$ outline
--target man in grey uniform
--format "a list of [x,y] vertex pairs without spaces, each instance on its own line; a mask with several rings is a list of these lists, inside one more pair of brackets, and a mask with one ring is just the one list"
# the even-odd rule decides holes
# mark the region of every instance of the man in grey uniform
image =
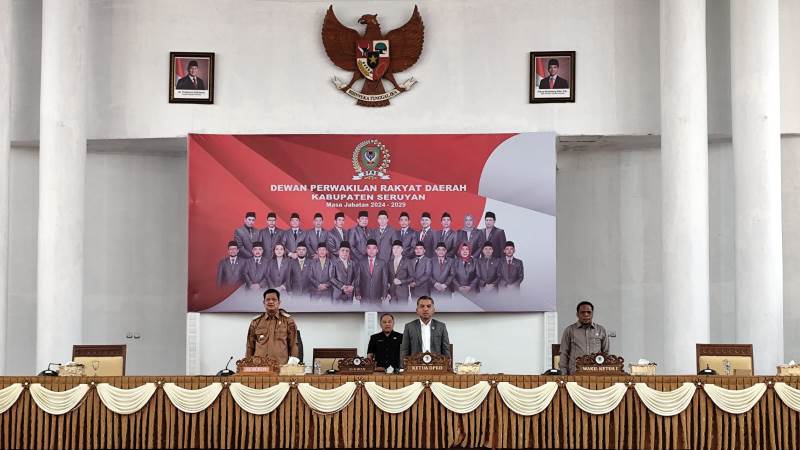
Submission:
[[290,261],[290,268],[291,272],[290,277],[291,293],[293,297],[298,297],[303,296],[308,297],[311,286],[310,276],[312,269],[312,259],[307,257],[307,248],[305,243],[301,241],[296,246],[296,252],[297,258]]
[[316,257],[315,251],[316,252],[320,243],[326,244],[328,237],[328,231],[324,229],[323,225],[324,219],[320,212],[315,213],[313,221],[314,227],[305,232],[307,248],[311,257]]
[[451,215],[447,212],[443,212],[441,219],[442,229],[435,232],[435,243],[444,243],[446,248],[446,258],[454,258],[457,250],[459,233],[451,228]]
[[256,217],[256,213],[251,211],[246,213],[243,226],[238,228],[234,232],[234,239],[237,243],[239,250],[239,256],[244,259],[252,258],[252,243],[259,240],[260,230],[255,227]]
[[506,239],[505,231],[495,226],[496,217],[493,212],[490,211],[485,213],[485,229],[480,230],[483,234],[482,238],[486,241],[491,242],[493,249],[493,253],[494,257],[498,257],[502,254]]
[[369,216],[368,211],[359,211],[358,216],[358,224],[348,231],[348,241],[351,247],[351,259],[360,264],[366,259],[366,250],[367,242],[372,236],[372,231],[368,228],[369,220]]
[[431,260],[432,264],[432,270],[431,275],[433,287],[433,297],[437,299],[450,299],[452,296],[452,285],[454,277],[453,259],[446,256],[447,252],[446,246],[444,242],[439,242],[436,247],[436,256]]
[[301,229],[301,222],[299,214],[295,212],[292,212],[290,218],[290,229],[284,233],[284,244],[289,257],[295,259],[298,257],[296,251],[297,245],[301,242],[305,242],[306,235],[304,230]]
[[449,335],[445,323],[439,321],[432,318],[435,312],[434,304],[434,300],[428,296],[422,296],[418,298],[416,312],[419,318],[406,324],[404,329],[402,342],[400,348],[400,364],[403,365],[405,357],[418,353],[425,352],[443,355],[451,359]]
[[277,220],[277,215],[273,212],[269,212],[267,216],[267,227],[261,230],[260,241],[263,243],[265,252],[271,256],[275,245],[280,244],[284,244],[284,231],[276,226]]
[[325,300],[330,301],[332,298],[332,286],[330,278],[330,267],[332,259],[328,254],[326,243],[320,242],[317,247],[316,258],[310,262],[311,266],[311,271],[309,275],[311,287],[310,290],[310,296],[312,300]]
[[487,241],[484,245],[481,257],[477,261],[477,271],[479,282],[479,288],[482,296],[493,294],[497,294],[500,280],[500,264],[498,259],[493,256],[493,247],[491,243]]
[[392,244],[396,237],[396,230],[388,225],[389,220],[388,213],[384,210],[379,211],[377,219],[378,227],[372,230],[373,238],[377,241],[378,247],[378,258],[388,261],[391,257],[392,251]]
[[577,322],[566,327],[562,335],[560,346],[560,355],[559,368],[562,374],[574,374],[576,369],[575,362],[578,357],[589,354],[598,353],[608,353],[610,349],[610,343],[605,328],[601,325],[593,322],[593,304],[588,301],[582,301],[577,305],[576,312]]
[[217,287],[226,286],[239,285],[244,281],[243,270],[246,260],[242,260],[238,258],[239,249],[238,246],[237,241],[228,241],[228,254],[218,263],[217,280]]
[[339,256],[332,261],[330,267],[330,281],[333,287],[333,298],[334,302],[351,302],[358,293],[357,292],[359,281],[359,269],[358,264],[350,258],[350,245],[348,241],[342,241],[340,245]]
[[397,231],[397,235],[396,239],[400,240],[404,250],[403,255],[408,258],[413,258],[414,254],[414,246],[418,239],[417,231],[410,227],[410,215],[404,211],[399,215],[399,228]]
[[263,257],[263,244],[259,241],[253,242],[253,258],[249,259],[244,269],[244,278],[247,286],[251,289],[261,289],[266,288],[268,284],[267,273],[268,263],[269,259]]
[[347,241],[347,230],[344,229],[345,217],[344,212],[337,212],[335,215],[334,225],[328,233],[327,244],[328,253],[333,259],[338,254],[340,247],[341,241]]
[[420,241],[415,246],[415,256],[411,261],[410,275],[412,280],[409,285],[412,297],[426,296],[430,296],[431,290],[431,276],[432,270],[430,258],[425,256],[425,247],[424,243]]
[[419,232],[418,242],[422,242],[424,246],[426,255],[429,256],[433,255],[436,242],[435,239],[435,233],[431,226],[431,217],[429,212],[423,212],[420,219],[421,230]]

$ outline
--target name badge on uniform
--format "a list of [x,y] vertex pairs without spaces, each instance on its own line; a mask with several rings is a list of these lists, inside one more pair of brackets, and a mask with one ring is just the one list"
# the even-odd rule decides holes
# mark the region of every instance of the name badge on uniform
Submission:
[[263,334],[259,335],[258,334],[257,341],[258,343],[262,343],[266,341],[266,336]]

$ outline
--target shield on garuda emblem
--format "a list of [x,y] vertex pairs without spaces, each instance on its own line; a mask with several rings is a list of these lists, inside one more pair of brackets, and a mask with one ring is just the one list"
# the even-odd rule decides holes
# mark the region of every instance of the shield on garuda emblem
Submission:
[[364,171],[372,171],[379,167],[382,161],[382,157],[381,150],[378,146],[372,144],[364,146],[361,150],[361,163]]
[[361,74],[367,79],[373,81],[379,80],[386,72],[389,66],[390,59],[389,44],[389,40],[362,40],[357,40],[356,47],[356,60],[357,66]]

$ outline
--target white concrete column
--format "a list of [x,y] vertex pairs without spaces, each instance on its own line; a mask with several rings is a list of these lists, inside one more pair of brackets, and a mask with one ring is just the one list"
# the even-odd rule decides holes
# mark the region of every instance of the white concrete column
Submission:
[[662,256],[664,319],[664,373],[686,374],[695,372],[695,343],[708,343],[710,334],[709,273],[708,165],[706,47],[706,5],[704,0],[660,0],[661,145],[662,205]]
[[9,208],[10,125],[10,110],[11,72],[10,68],[12,64],[11,45],[11,19],[12,9],[11,0],[0,0],[0,375],[6,374],[7,336],[8,270]]
[[755,370],[761,374],[773,374],[777,363],[783,362],[783,286],[781,184],[780,113],[779,48],[779,0],[731,0],[731,57],[732,125],[735,189],[736,318],[736,338],[739,343],[750,343],[754,344]]
[[37,293],[37,369],[45,368],[48,362],[65,362],[70,360],[72,344],[82,344],[82,308],[84,252],[84,203],[86,140],[86,83],[88,0],[44,0],[42,11],[42,54],[41,77],[38,245]]

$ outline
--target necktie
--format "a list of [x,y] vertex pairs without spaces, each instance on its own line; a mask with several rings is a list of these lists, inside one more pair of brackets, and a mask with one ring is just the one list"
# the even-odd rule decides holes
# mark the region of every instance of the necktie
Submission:
[[235,259],[233,258],[230,259],[230,264],[233,265],[235,264]]
[[299,231],[295,229],[293,232],[294,236],[295,241],[297,238],[298,232]]
[[417,258],[415,261],[414,268],[416,272],[416,269],[418,265],[421,258]]
[[443,240],[446,240],[447,236],[448,236],[449,230],[444,230],[443,236]]
[[256,258],[256,263],[259,264],[260,264],[260,257],[258,258]]
[[247,229],[248,229],[249,236],[252,241],[252,228],[248,227]]
[[299,263],[301,271],[303,270],[304,263],[304,259],[299,259]]
[[470,241],[471,234],[471,230],[468,230],[466,231],[467,235],[467,241]]
[[271,231],[270,229],[270,234],[273,239],[275,235],[275,232],[273,228]]
[[487,228],[486,231],[486,237],[488,241],[491,231],[491,230]]
[[401,232],[401,238],[405,236],[406,232],[406,229],[402,229]]
[[337,228],[341,240],[344,240],[343,232],[341,228]]
[[373,274],[374,266],[374,259],[372,258],[370,258],[369,265],[369,270],[370,274]]
[[555,79],[551,77],[550,79],[549,88],[552,89],[554,88]]
[[385,229],[381,228],[383,229],[380,229],[380,236],[382,237],[384,233]]
[[321,237],[321,233],[320,230],[317,230],[316,232],[317,238],[318,243]]
[[193,86],[196,87],[197,87],[197,82],[195,77],[192,77]]
[[444,259],[443,258],[439,258],[440,265],[440,269],[443,270],[444,263]]
[[423,229],[420,237],[420,241],[424,241],[425,236],[427,231],[426,229]]

